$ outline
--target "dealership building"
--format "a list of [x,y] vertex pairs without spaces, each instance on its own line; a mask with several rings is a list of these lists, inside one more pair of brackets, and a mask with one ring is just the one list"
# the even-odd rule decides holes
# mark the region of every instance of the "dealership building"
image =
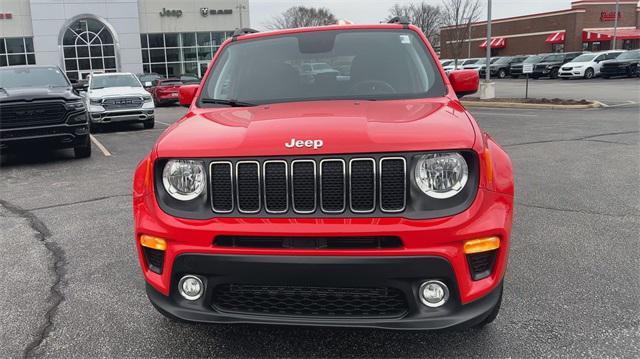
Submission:
[[[571,2],[571,9],[492,20],[492,40],[489,45],[494,56],[577,51],[595,51],[611,49],[615,23],[617,18],[616,42],[619,49],[640,49],[640,8],[639,1],[619,0],[619,9],[616,14],[616,0],[583,0]],[[457,28],[453,26],[441,28],[441,58],[453,58],[457,46],[460,58],[485,56],[487,44],[486,40],[487,22],[471,23],[469,32],[466,26]]]
[[0,66],[32,64],[61,66],[71,80],[81,78],[92,72],[112,72],[121,71],[137,73],[154,72],[167,76],[187,73],[202,76],[219,45],[237,28],[249,27],[249,0],[0,0]]

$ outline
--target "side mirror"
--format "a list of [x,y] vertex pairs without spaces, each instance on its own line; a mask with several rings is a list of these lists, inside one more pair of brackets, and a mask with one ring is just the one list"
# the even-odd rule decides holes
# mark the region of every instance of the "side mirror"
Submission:
[[78,92],[85,91],[88,87],[88,85],[86,81],[79,81],[72,84],[72,88]]
[[196,93],[201,85],[184,85],[179,88],[179,101],[180,105],[188,107],[192,103]]
[[478,91],[479,83],[479,75],[478,71],[474,70],[457,70],[449,73],[449,80],[457,96],[461,98],[466,95],[472,94]]

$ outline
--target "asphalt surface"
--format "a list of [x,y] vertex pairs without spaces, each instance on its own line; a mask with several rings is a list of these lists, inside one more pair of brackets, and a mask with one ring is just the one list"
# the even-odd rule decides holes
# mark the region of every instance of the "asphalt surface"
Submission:
[[0,174],[0,284],[0,357],[380,357],[636,357],[640,346],[640,242],[640,108],[635,106],[575,111],[542,111],[483,109],[471,110],[481,125],[501,143],[511,155],[515,169],[517,195],[510,261],[506,278],[503,307],[496,321],[485,329],[454,332],[401,332],[380,330],[228,325],[173,324],[156,312],[146,299],[143,280],[134,250],[130,192],[132,171],[168,123],[175,121],[185,110],[178,107],[158,109],[157,129],[147,131],[135,126],[117,126],[94,136],[111,154],[106,157],[95,145],[92,158],[75,161],[70,150],[53,152],[39,149],[17,155],[3,156]]
[[[557,98],[563,99],[588,100],[598,100],[606,105],[619,106],[640,103],[640,79],[636,78],[618,78],[606,79],[596,78],[588,80],[583,79],[557,80],[543,78],[537,80],[529,79],[529,97],[534,98],[546,98],[550,99]],[[524,98],[526,82],[525,78],[517,79],[512,79],[508,78],[503,80],[495,79],[496,97]]]

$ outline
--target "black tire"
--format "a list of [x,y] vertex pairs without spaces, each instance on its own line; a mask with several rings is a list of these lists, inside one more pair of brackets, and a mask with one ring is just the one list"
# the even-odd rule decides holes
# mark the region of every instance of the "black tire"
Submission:
[[501,287],[500,292],[499,300],[498,301],[491,311],[488,316],[475,326],[475,328],[480,329],[484,328],[487,325],[492,323],[497,317],[499,313],[501,306],[503,294],[503,287]]
[[592,79],[594,77],[595,73],[593,69],[591,68],[587,68],[585,71],[584,78],[587,79]]
[[86,140],[80,145],[74,147],[74,152],[75,158],[87,158],[91,156],[92,149],[91,144],[91,142],[89,136],[86,136]]
[[630,78],[634,77],[638,74],[638,70],[637,67],[630,67],[628,71],[628,75],[626,75]]
[[497,77],[500,79],[504,79],[507,75],[507,73],[505,69],[500,69],[498,72]]
[[559,70],[558,68],[551,70],[550,78],[553,79],[557,79],[559,76]]
[[155,120],[153,119],[142,122],[145,129],[153,129],[155,125]]
[[102,128],[100,124],[89,122],[89,129],[90,133],[97,133],[101,132]]

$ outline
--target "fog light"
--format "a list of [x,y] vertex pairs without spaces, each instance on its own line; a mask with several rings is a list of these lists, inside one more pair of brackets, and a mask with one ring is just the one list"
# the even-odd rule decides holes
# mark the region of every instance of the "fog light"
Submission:
[[191,275],[186,275],[181,278],[178,285],[179,292],[182,297],[188,300],[193,301],[197,300],[202,296],[204,289],[204,285],[202,281],[198,277]]
[[449,291],[447,286],[443,283],[439,281],[435,280],[431,280],[422,283],[419,290],[419,294],[421,302],[426,306],[434,308],[439,307],[445,304],[449,297]]

